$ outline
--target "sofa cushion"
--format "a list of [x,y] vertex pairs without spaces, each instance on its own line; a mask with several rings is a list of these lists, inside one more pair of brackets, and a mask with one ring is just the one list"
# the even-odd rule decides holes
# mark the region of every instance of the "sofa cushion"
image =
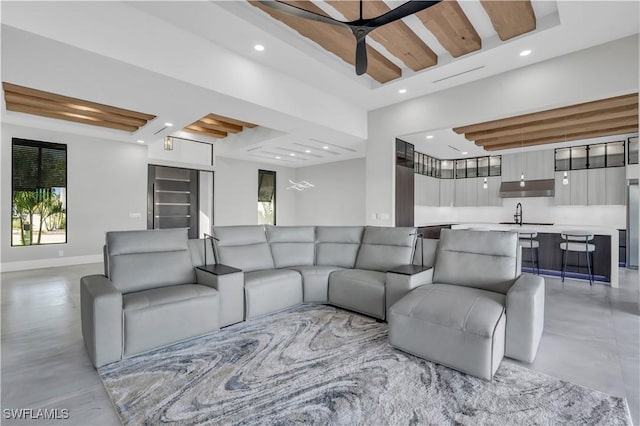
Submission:
[[274,269],[274,264],[270,249],[268,245],[264,228],[262,225],[252,225],[250,226],[225,226],[213,228],[214,235],[220,240],[215,243],[218,254],[218,259],[220,263],[235,267],[241,269],[246,272],[269,269]]
[[219,329],[219,299],[218,292],[210,287],[193,284],[182,285],[158,288],[125,294],[123,298],[123,317],[124,339],[123,356],[129,356],[194,337]]
[[355,264],[357,255],[360,247],[364,227],[358,226],[318,226],[316,229],[316,265],[327,266],[336,266],[346,268],[353,268]]
[[267,226],[266,229],[267,236],[274,262],[276,268],[285,268],[291,266],[313,265],[315,254],[315,234],[314,227],[310,226],[301,227]]
[[433,281],[436,282],[477,288],[505,294],[519,275],[518,258],[519,249],[518,236],[517,232],[456,230],[442,229],[434,269]]
[[303,291],[303,302],[308,303],[312,302],[317,303],[328,303],[328,292],[329,278],[330,274],[343,268],[332,266],[292,266],[287,268],[298,272],[302,275]]
[[135,292],[147,289],[195,282],[195,274],[188,243],[187,229],[168,229],[160,230],[122,231],[106,232],[106,251],[108,255],[108,276],[116,288],[123,293]]
[[302,280],[301,275],[297,271],[282,269],[275,270],[264,270],[244,273],[245,302],[245,318],[247,319],[278,311],[302,303],[303,298],[302,291]]
[[416,229],[409,227],[377,227],[367,226],[364,232],[362,242],[354,268],[385,272],[398,266],[411,264],[412,262],[414,248],[416,237],[415,235]]
[[413,354],[488,380],[492,378],[504,355],[505,341],[505,316],[504,295],[473,288],[440,284],[433,284],[416,288],[389,308],[389,337],[391,345]]
[[385,319],[385,287],[386,273],[376,271],[356,269],[345,269],[332,272],[329,277],[329,303],[381,319]]

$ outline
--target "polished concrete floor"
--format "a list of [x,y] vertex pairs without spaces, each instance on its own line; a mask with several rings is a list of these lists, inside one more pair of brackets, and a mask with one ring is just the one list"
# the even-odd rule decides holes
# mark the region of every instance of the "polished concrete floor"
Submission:
[[[1,384],[2,424],[48,424],[103,425],[118,424],[119,420],[103,387],[85,352],[81,336],[79,282],[81,276],[101,272],[102,264],[90,264],[1,274]],[[567,280],[563,286],[558,278],[547,278],[545,330],[536,361],[526,367],[610,394],[627,398],[634,423],[640,425],[640,318],[638,310],[638,271],[620,269],[621,288],[613,289],[598,283],[591,288],[583,281]],[[6,419],[4,410],[17,408],[48,408],[69,409],[69,420],[19,422]]]

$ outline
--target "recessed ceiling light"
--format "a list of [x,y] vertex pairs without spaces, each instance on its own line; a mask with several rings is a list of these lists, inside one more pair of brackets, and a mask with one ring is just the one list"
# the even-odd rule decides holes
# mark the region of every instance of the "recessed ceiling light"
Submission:
[[289,155],[293,157],[293,156],[297,155],[294,153],[290,153]]
[[169,122],[165,122],[164,125],[168,127],[172,127],[173,125],[173,124]]
[[276,156],[276,157],[274,158],[278,160],[282,158],[280,156]]
[[305,153],[311,153],[311,150],[305,150]]
[[398,92],[399,94],[403,94],[407,92],[407,89],[406,89],[402,88],[404,89],[399,89]]
[[469,153],[465,151],[464,151],[460,153],[463,155],[467,155]]
[[144,143],[144,140],[137,140],[137,142],[141,144]]
[[432,139],[435,137],[432,135],[428,135],[427,134],[426,139]]
[[327,146],[323,146],[323,149],[327,150],[330,148]]
[[265,47],[264,46],[260,44],[256,44],[254,47],[255,50],[258,51],[264,51],[265,49]]
[[522,57],[527,56],[532,53],[532,51],[528,49],[526,50],[524,50],[520,52],[520,56]]

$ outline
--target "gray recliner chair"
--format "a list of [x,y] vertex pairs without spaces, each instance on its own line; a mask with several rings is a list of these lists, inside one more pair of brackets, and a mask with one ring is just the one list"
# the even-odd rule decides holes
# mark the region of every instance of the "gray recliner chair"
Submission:
[[81,317],[83,338],[92,363],[97,367],[140,353],[218,330],[220,322],[220,303],[215,278],[209,274],[196,274],[195,267],[200,265],[202,255],[195,246],[200,247],[196,240],[189,244],[186,229],[170,229],[165,230],[108,232],[106,236],[105,259],[106,274],[86,276],[81,279]]
[[543,277],[532,275],[521,275],[518,234],[514,232],[454,230],[441,231],[431,283],[412,289],[404,289],[406,294],[389,308],[389,339],[392,346],[410,353],[485,379],[491,379],[504,355],[527,363],[534,360],[543,331],[545,286]]

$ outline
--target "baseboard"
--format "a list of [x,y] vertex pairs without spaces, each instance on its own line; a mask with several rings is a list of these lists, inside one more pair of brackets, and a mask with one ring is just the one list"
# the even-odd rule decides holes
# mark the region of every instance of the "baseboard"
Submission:
[[26,261],[6,262],[0,264],[0,272],[9,272],[43,268],[64,266],[85,264],[92,263],[103,263],[103,255],[88,255],[86,256],[80,256],[66,257],[42,259]]

